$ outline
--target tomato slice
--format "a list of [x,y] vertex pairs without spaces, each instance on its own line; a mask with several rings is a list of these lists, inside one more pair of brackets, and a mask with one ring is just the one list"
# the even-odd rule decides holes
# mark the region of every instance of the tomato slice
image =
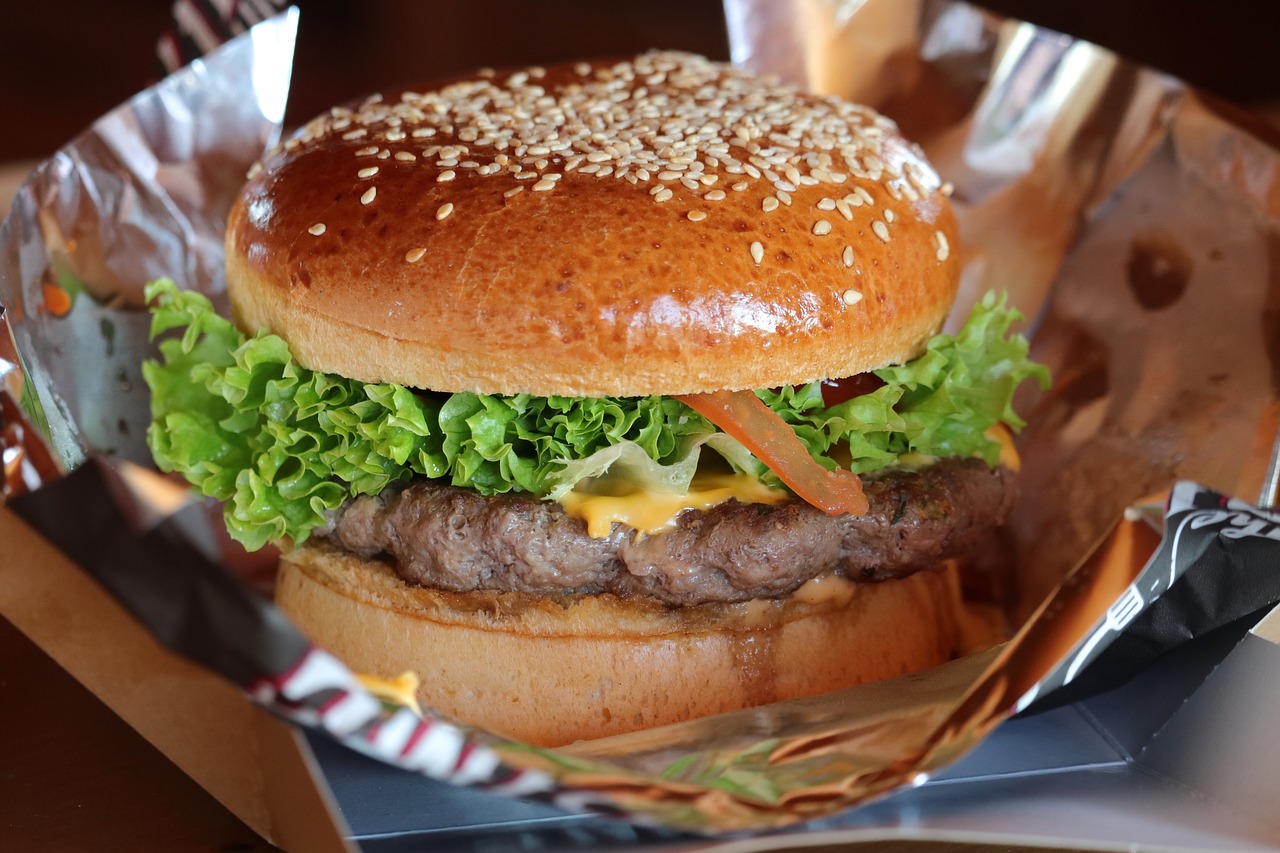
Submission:
[[860,478],[852,472],[841,469],[829,471],[816,462],[788,424],[769,408],[751,391],[718,391],[702,394],[680,395],[676,398],[707,418],[723,431],[739,441],[778,476],[780,480],[805,501],[832,515],[847,514],[862,515],[869,509]]
[[875,391],[884,386],[885,382],[873,373],[867,372],[838,379],[827,379],[822,381],[821,389],[824,405],[830,407],[846,401]]

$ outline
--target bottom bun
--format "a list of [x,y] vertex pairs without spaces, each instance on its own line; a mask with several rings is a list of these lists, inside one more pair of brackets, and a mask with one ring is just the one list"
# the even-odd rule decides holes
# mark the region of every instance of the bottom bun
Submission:
[[322,546],[306,546],[282,557],[276,602],[307,636],[358,672],[389,678],[410,670],[420,676],[419,702],[453,719],[532,744],[551,746],[608,736],[776,701],[813,695],[935,666],[994,638],[988,628],[964,607],[954,566],[879,583],[856,583],[834,576],[813,579],[786,599],[680,608],[604,594],[546,598],[520,593],[442,591],[407,585],[387,566]]

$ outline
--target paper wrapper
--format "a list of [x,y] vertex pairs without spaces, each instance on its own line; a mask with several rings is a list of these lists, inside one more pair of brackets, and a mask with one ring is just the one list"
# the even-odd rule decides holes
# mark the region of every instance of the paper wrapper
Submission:
[[[138,366],[152,352],[138,298],[142,283],[162,274],[220,297],[222,217],[247,167],[278,130],[296,21],[292,13],[266,22],[110,114],[38,170],[21,190],[0,235],[0,300],[7,308],[0,352],[9,505],[96,576],[168,645],[229,678],[272,710],[386,761],[444,779],[700,832],[773,828],[823,817],[921,779],[962,755],[1009,714],[1111,686],[1180,641],[1273,605],[1280,592],[1267,567],[1280,557],[1277,516],[1222,494],[1259,495],[1278,422],[1280,285],[1273,271],[1280,192],[1277,154],[1176,81],[1131,65],[1094,46],[951,2],[752,2],[726,4],[736,60],[812,88],[869,102],[900,122],[953,182],[966,254],[959,316],[987,288],[1005,289],[1029,318],[1034,350],[1056,375],[1054,390],[1021,401],[1032,425],[1021,438],[1023,495],[1009,527],[1008,549],[1022,576],[1022,630],[1006,645],[915,676],[558,750],[521,746],[377,700],[335,659],[308,644],[276,611],[221,567],[203,514],[144,466],[147,401]],[[1162,499],[1144,499],[1183,480],[1172,492],[1161,540]]]

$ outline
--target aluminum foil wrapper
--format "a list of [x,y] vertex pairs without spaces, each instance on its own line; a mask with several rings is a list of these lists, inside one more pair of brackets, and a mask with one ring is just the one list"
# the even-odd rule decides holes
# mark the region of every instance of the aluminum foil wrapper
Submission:
[[1112,686],[1181,641],[1274,606],[1280,592],[1267,567],[1276,563],[1279,517],[1253,504],[1273,502],[1275,474],[1266,471],[1280,417],[1280,278],[1276,274],[1279,155],[1177,81],[1068,37],[945,0],[725,0],[735,60],[815,90],[868,102],[899,122],[952,182],[965,245],[960,316],[988,288],[1005,290],[1028,317],[1034,352],[1056,375],[1051,392],[1029,392],[1020,407],[1032,424],[1021,437],[1023,495],[1009,527],[1007,551],[1020,575],[1019,631],[1007,644],[915,676],[553,751],[517,744],[376,699],[338,661],[308,643],[264,601],[229,578],[191,506],[164,480],[143,468],[148,405],[138,366],[151,354],[140,287],[159,275],[220,296],[222,219],[247,167],[278,134],[296,24],[293,13],[265,22],[108,115],[32,174],[0,231],[0,395],[8,504],[97,577],[169,645],[230,679],[271,710],[386,761],[443,779],[698,832],[770,829],[821,818],[920,780],[962,755],[1007,717]]
[[223,236],[226,216],[249,164],[279,136],[288,91],[297,15],[290,12],[129,100],[35,169],[16,194],[0,234],[0,299],[19,352],[31,397],[38,401],[56,455],[67,468],[80,463],[91,449],[148,464],[144,433],[149,422],[148,391],[141,378],[140,363],[150,352],[142,291],[147,281],[164,276],[218,298],[223,288]]

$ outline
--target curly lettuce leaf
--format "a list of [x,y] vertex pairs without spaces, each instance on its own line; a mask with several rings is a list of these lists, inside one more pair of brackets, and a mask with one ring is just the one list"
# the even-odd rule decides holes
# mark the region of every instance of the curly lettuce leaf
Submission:
[[993,467],[999,460],[1001,445],[988,431],[1000,422],[1016,431],[1025,425],[1012,406],[1013,393],[1024,380],[1034,379],[1043,387],[1049,386],[1049,370],[1028,358],[1029,344],[1022,336],[1009,334],[1010,327],[1022,317],[1007,305],[1007,299],[988,292],[956,335],[940,334],[931,339],[924,354],[908,363],[873,371],[886,384],[875,391],[829,407],[823,406],[820,382],[757,393],[794,428],[816,458],[822,459],[841,446],[853,471],[866,474],[894,464],[907,453],[938,457],[981,455]]
[[[264,333],[247,339],[202,296],[160,280],[147,288],[162,360],[144,364],[144,376],[152,390],[152,420],[147,441],[161,470],[180,472],[202,493],[225,502],[225,517],[230,534],[251,549],[276,540],[302,542],[351,496],[377,493],[392,481],[418,476],[442,479],[489,494],[517,491],[554,499],[585,479],[622,473],[648,488],[685,491],[706,448],[737,470],[772,479],[769,471],[737,442],[678,401],[667,397],[586,398],[417,393],[400,385],[364,383],[308,370],[295,363],[283,339]],[[997,422],[1022,425],[1009,402],[1015,387],[1028,376],[1048,381],[1044,369],[1027,361],[1025,340],[1006,335],[1017,314],[989,296],[956,336],[937,336],[924,356],[906,365],[877,372],[887,384],[875,392],[831,407],[823,406],[820,383],[757,393],[794,428],[816,459],[834,467],[833,454],[851,457],[854,470],[864,474],[896,463],[901,454],[983,455],[994,465],[1000,446],[983,433]]]

